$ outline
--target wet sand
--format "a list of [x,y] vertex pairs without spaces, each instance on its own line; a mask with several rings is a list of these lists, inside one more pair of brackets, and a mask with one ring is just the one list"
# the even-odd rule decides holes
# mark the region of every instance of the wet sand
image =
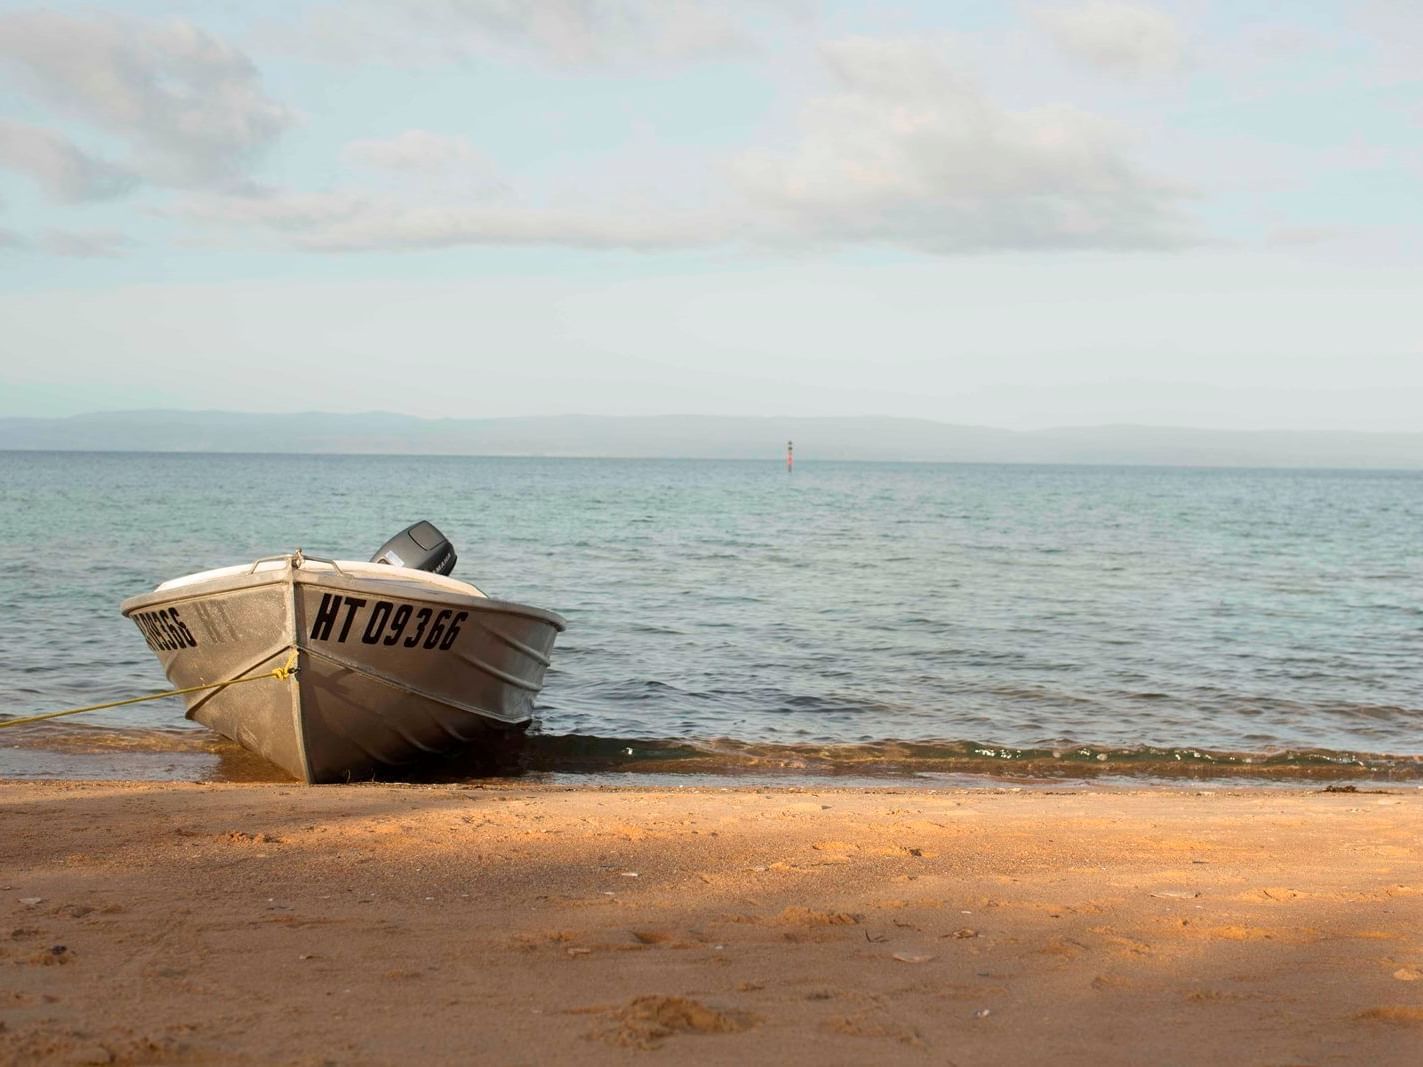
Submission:
[[0,1063],[366,1064],[582,1062],[1080,1064],[1416,1064],[1423,1061],[1423,794],[1289,792],[706,789],[651,790],[548,786],[343,786],[0,782]]

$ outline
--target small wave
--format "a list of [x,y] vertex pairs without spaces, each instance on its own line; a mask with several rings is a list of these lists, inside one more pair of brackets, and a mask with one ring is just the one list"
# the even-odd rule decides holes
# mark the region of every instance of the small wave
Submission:
[[727,739],[696,741],[569,734],[529,736],[520,760],[528,771],[574,773],[681,773],[690,775],[856,777],[915,779],[948,774],[1037,779],[1090,779],[1117,777],[1146,780],[1271,780],[1356,779],[1405,782],[1423,781],[1423,756],[1303,749],[1251,752],[1156,746],[1110,747],[1066,743],[1052,747],[1028,748],[969,741],[875,741],[840,744],[759,744]]
[[[1292,749],[1250,752],[1163,746],[1114,747],[1064,742],[1040,747],[1021,747],[969,740],[928,741],[876,740],[853,743],[754,743],[727,738],[702,740],[534,733],[497,746],[429,764],[410,775],[390,776],[389,780],[447,781],[532,774],[627,776],[634,785],[639,775],[674,775],[692,778],[877,780],[940,786],[948,775],[967,785],[976,780],[1037,782],[1114,779],[1132,782],[1229,781],[1282,782],[1333,781],[1423,783],[1423,756],[1316,749]],[[9,739],[0,750],[7,773],[26,778],[25,750],[73,758],[73,774],[66,772],[62,761],[45,760],[42,777],[143,777],[137,761],[159,755],[178,759],[165,778],[208,780],[269,780],[275,772],[258,758],[217,735],[201,729],[124,729],[71,725],[42,725]]]
[[26,726],[23,730],[9,731],[3,747],[11,749],[40,749],[78,754],[95,754],[128,751],[150,753],[217,753],[232,744],[219,735],[208,730],[194,726],[170,729],[148,728],[113,728],[80,723],[64,723],[50,722]]

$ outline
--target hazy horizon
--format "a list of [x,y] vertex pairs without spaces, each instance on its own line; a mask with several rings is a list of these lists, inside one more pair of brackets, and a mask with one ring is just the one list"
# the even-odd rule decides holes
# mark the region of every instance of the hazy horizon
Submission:
[[1150,466],[1423,469],[1423,433],[1244,431],[1114,425],[1027,431],[899,417],[793,417],[688,415],[634,416],[584,415],[432,419],[386,412],[351,414],[320,412],[259,414],[224,411],[155,411],[149,410],[48,418],[0,416],[0,450],[567,457],[622,459],[781,459],[787,438],[794,439],[798,459]]
[[1133,421],[1126,419],[1093,422],[1075,421],[1024,427],[981,421],[961,421],[929,416],[898,415],[881,411],[843,412],[821,415],[741,413],[726,411],[671,410],[624,415],[587,410],[572,410],[484,415],[423,415],[386,406],[347,411],[313,408],[291,410],[249,409],[226,406],[194,407],[118,407],[84,409],[57,415],[36,413],[16,414],[0,411],[0,421],[22,420],[57,421],[95,418],[160,415],[295,419],[302,417],[356,419],[364,416],[414,421],[420,423],[459,422],[516,422],[573,420],[646,422],[664,420],[795,422],[853,422],[920,423],[962,429],[984,430],[1026,435],[1063,430],[1117,429],[1155,431],[1181,431],[1229,434],[1401,436],[1423,435],[1423,430],[1354,429],[1343,427],[1268,426],[1215,426],[1202,423]]
[[[21,386],[0,382],[7,388],[0,395],[0,418],[67,418],[139,412],[216,412],[254,415],[309,414],[387,414],[420,419],[495,419],[589,417],[624,418],[804,418],[903,419],[1022,432],[1113,426],[1251,433],[1284,432],[1423,433],[1423,397],[1423,388],[1391,390],[1388,407],[1374,406],[1366,418],[1350,418],[1350,407],[1339,410],[1341,396],[1354,406],[1365,405],[1371,395],[1367,390],[1295,391],[1295,406],[1283,408],[1273,405],[1279,394],[1265,389],[1231,390],[1203,387],[1162,387],[1161,394],[1174,396],[1174,403],[1098,403],[1055,409],[1044,400],[1048,394],[1077,393],[1080,399],[1093,390],[1084,386],[1074,390],[1003,386],[982,392],[975,403],[950,404],[951,413],[839,408],[812,411],[756,410],[689,406],[630,412],[582,407],[533,406],[518,411],[470,412],[454,408],[436,413],[379,405],[244,407],[220,398],[185,403],[165,402],[161,394],[134,393],[112,404],[97,404],[87,399],[111,391],[77,386]],[[1132,387],[1119,385],[1113,395],[1129,393]]]
[[386,417],[429,423],[494,423],[500,421],[563,420],[617,420],[640,421],[667,420],[759,420],[767,423],[803,421],[886,421],[890,423],[924,423],[976,430],[992,430],[1021,434],[1059,430],[1179,430],[1241,434],[1323,434],[1396,435],[1423,434],[1423,430],[1356,430],[1346,427],[1299,427],[1295,425],[1243,425],[1229,428],[1205,423],[1155,423],[1129,420],[1075,421],[1026,427],[981,421],[963,421],[920,415],[898,415],[880,411],[846,411],[821,415],[737,413],[733,411],[649,411],[637,414],[610,414],[592,410],[542,411],[487,415],[425,415],[390,407],[375,407],[346,411],[315,407],[292,410],[228,407],[164,407],[98,407],[61,414],[13,414],[0,412],[0,420],[79,420],[120,415],[233,415],[256,418],[297,418],[301,417],[334,418]]

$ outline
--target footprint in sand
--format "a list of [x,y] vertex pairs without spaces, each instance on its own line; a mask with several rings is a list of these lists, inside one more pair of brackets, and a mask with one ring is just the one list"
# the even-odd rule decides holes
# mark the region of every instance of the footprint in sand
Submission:
[[660,930],[633,930],[629,932],[636,943],[644,945],[673,945],[673,947],[687,947],[686,943],[679,943],[676,935],[670,931]]
[[756,1025],[757,1019],[748,1013],[717,1010],[692,999],[674,996],[647,995],[634,998],[622,1007],[606,1011],[613,1024],[590,1035],[616,1046],[651,1050],[658,1048],[668,1039],[679,1034],[705,1035],[735,1033]]
[[916,1028],[897,1022],[881,1012],[863,1012],[855,1015],[842,1015],[833,1017],[822,1024],[827,1031],[837,1034],[856,1037],[889,1039],[910,1047],[922,1049],[927,1045]]

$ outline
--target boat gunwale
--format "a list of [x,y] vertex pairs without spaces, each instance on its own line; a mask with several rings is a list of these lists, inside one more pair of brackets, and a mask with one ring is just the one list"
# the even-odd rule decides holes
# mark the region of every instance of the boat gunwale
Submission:
[[244,591],[270,585],[286,584],[289,580],[286,571],[268,571],[254,574],[231,576],[210,582],[163,591],[154,590],[125,598],[119,605],[120,614],[126,618],[135,611],[142,610],[159,604],[180,603],[229,592]]
[[[203,583],[166,590],[155,590],[127,598],[120,603],[120,613],[127,618],[134,612],[162,604],[177,604],[231,592],[244,591],[270,585],[289,584],[294,588],[299,584],[372,594],[375,588],[390,584],[389,580],[368,578],[329,571],[308,571],[289,567],[284,569],[225,576]],[[556,612],[494,597],[460,594],[434,587],[424,588],[416,580],[402,583],[402,590],[419,591],[397,594],[403,599],[429,602],[441,605],[457,605],[462,609],[526,617],[551,624],[561,633],[567,629],[567,621]]]

